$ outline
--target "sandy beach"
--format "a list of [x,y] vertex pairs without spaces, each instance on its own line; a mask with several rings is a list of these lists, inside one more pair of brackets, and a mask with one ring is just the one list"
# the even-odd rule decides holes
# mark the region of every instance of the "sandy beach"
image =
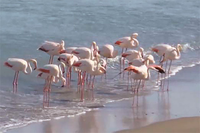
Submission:
[[[200,110],[199,97],[200,91],[199,89],[200,85],[199,81],[200,77],[199,73],[200,73],[199,65],[192,67],[184,68],[178,73],[174,76],[170,77],[170,92],[154,91],[149,95],[145,96],[139,96],[138,99],[139,107],[132,107],[132,99],[106,104],[106,106],[97,110],[95,110],[73,117],[69,117],[58,119],[54,119],[50,121],[34,123],[28,125],[24,127],[13,129],[8,131],[8,133],[36,133],[74,133],[72,132],[81,133],[105,133],[118,132],[123,133],[130,132],[139,133],[144,132],[148,130],[154,132],[158,131],[159,132],[163,131],[163,128],[170,129],[164,131],[169,132],[199,132],[200,128],[199,124],[200,120]],[[170,127],[175,124],[174,128]],[[178,119],[176,120],[170,120],[172,119]],[[159,123],[153,124],[155,122]],[[165,121],[167,122],[160,122]]]

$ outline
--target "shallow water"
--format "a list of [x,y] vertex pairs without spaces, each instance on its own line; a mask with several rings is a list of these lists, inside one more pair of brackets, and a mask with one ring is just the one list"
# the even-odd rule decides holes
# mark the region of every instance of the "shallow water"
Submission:
[[[28,59],[33,58],[37,59],[39,67],[47,63],[49,56],[42,52],[36,50],[44,40],[60,41],[61,39],[65,40],[66,46],[90,46],[92,41],[96,41],[99,46],[108,43],[113,44],[117,38],[130,35],[134,32],[138,32],[138,39],[142,47],[147,50],[152,46],[161,43],[168,43],[174,45],[178,43],[183,44],[184,48],[180,60],[174,61],[172,69],[174,74],[184,67],[190,67],[196,64],[200,63],[200,49],[199,8],[200,3],[198,0],[188,1],[168,0],[164,1],[152,0],[137,1],[125,0],[126,1],[114,0],[106,1],[104,0],[96,2],[89,0],[82,2],[76,0],[74,1],[41,1],[37,0],[30,2],[23,0],[18,0],[14,1],[8,0],[4,1],[0,0],[0,22],[1,26],[0,31],[0,111],[0,130],[4,130],[36,121],[49,119],[68,115],[71,116],[90,110],[95,106],[101,106],[108,102],[130,97],[132,96],[130,92],[125,91],[126,87],[127,81],[119,80],[118,78],[112,79],[118,72],[118,68],[119,64],[117,59],[113,60],[109,60],[108,75],[107,81],[98,80],[95,89],[95,101],[91,101],[91,91],[85,92],[85,96],[89,98],[83,103],[79,103],[79,94],[76,93],[76,75],[73,75],[72,88],[60,88],[60,84],[55,84],[51,95],[50,108],[42,108],[43,93],[42,92],[44,81],[36,78],[36,71],[29,76],[20,73],[18,90],[18,94],[12,94],[12,83],[14,72],[2,65],[9,57],[16,57]],[[152,80],[145,85],[148,90],[156,90],[154,79],[156,73],[152,73]],[[155,55],[156,61],[159,58]]]

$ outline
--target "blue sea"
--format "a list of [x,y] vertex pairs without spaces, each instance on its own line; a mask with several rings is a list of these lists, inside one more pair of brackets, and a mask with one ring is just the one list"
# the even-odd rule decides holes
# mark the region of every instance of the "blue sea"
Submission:
[[[49,55],[36,49],[46,40],[59,42],[65,40],[65,47],[74,46],[83,46],[90,47],[93,40],[96,41],[99,47],[107,43],[112,44],[119,38],[130,35],[135,32],[139,34],[138,39],[140,43],[139,46],[144,48],[148,52],[149,48],[155,45],[163,43],[173,45],[180,43],[183,47],[180,60],[174,61],[172,65],[172,75],[174,75],[184,67],[192,67],[200,63],[200,0],[143,0],[139,1],[127,0],[98,0],[100,1],[88,0],[81,1],[75,0],[62,0],[58,1],[52,0],[36,0],[32,1],[22,0],[0,0],[0,115],[0,132],[17,127],[26,125],[33,122],[43,121],[53,119],[58,119],[64,117],[72,117],[90,110],[94,107],[102,107],[106,103],[121,100],[132,96],[131,92],[126,92],[126,87],[127,81],[118,78],[112,79],[119,71],[119,62],[118,57],[109,61],[107,71],[108,79],[103,81],[99,77],[95,86],[95,101],[90,100],[91,95],[90,92],[85,92],[86,99],[85,102],[79,102],[79,93],[75,92],[77,88],[76,75],[73,73],[71,88],[61,88],[59,84],[52,84],[53,88],[50,101],[50,107],[46,108],[42,107],[43,97],[43,90],[44,80],[36,78],[37,72],[33,72],[30,76],[20,73],[19,80],[18,91],[17,95],[12,93],[12,81],[14,76],[14,72],[8,68],[4,67],[4,63],[8,58],[13,57],[28,59],[33,58],[37,59],[39,68],[48,63]],[[146,85],[147,90],[156,91],[154,79],[151,79]],[[153,54],[157,62],[159,57]],[[119,48],[115,47],[117,49],[121,52]]]

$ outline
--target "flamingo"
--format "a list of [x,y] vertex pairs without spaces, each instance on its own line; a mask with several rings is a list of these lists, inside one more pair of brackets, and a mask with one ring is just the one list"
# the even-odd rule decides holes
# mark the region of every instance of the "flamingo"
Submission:
[[[124,51],[124,47],[127,51],[128,48],[135,48],[139,45],[139,41],[137,40],[138,34],[139,33],[133,33],[131,36],[127,37],[123,37],[119,39],[115,42],[115,45],[117,45],[122,48],[121,55]],[[121,66],[122,62],[121,61],[121,57],[120,60],[120,72],[121,70]]]
[[84,89],[84,85],[86,74],[87,73],[91,71],[94,71],[94,66],[95,64],[93,63],[95,62],[89,59],[81,59],[72,65],[75,67],[76,67],[83,72],[82,76],[83,74],[82,79],[80,76],[79,79],[80,77],[79,81],[81,81],[81,88],[82,86],[81,93],[81,101],[83,101],[84,93],[83,95]]
[[59,56],[58,61],[62,61],[67,67],[66,73],[66,77],[68,86],[70,85],[71,75],[71,69],[73,64],[78,61],[78,57],[77,57],[74,55],[66,53],[61,54]]
[[[66,83],[66,81],[62,74],[62,72],[61,67],[65,68],[65,64],[62,62],[61,61],[58,65],[56,64],[47,64],[45,65],[41,68],[37,69],[40,73],[39,72],[38,77],[42,77],[41,78],[45,79],[45,84],[43,90],[44,94],[43,99],[43,103],[47,103],[48,106],[49,104],[49,93],[51,90],[51,85],[52,81],[57,83],[60,79],[62,82],[64,86]],[[44,74],[46,75],[43,75]],[[44,107],[44,104],[43,105]]]
[[58,65],[56,64],[48,64],[44,65],[44,67],[37,69],[39,71],[43,73],[46,73],[48,76],[47,81],[45,85],[43,90],[45,91],[43,92],[50,92],[50,87],[52,79],[55,78],[54,81],[57,82],[60,80],[64,83],[65,86],[66,82],[66,81],[62,74],[62,72],[61,67],[65,68],[65,64],[62,62],[61,61]]
[[155,52],[159,57],[160,55],[160,57],[159,64],[161,60],[166,51],[171,48],[171,45],[167,44],[159,44],[151,48],[151,51]]
[[[168,59],[170,62],[169,67],[167,72],[167,76],[169,76],[170,70],[172,63],[173,60],[177,60],[180,59],[181,55],[180,51],[182,51],[182,47],[181,44],[177,44],[176,48],[174,47],[169,48],[165,53],[163,56],[163,60],[162,58],[161,63],[162,63],[166,61],[166,66],[165,70],[167,70]],[[168,85],[167,90],[168,91],[169,90]]]
[[[154,57],[150,54],[147,55],[146,54],[144,58],[139,58],[135,59],[130,62],[129,61],[129,65],[131,65],[139,67],[143,65],[145,65],[154,64],[155,62]],[[130,71],[128,71],[128,84],[127,89],[128,91],[129,83],[129,79]],[[145,80],[143,80],[142,87],[143,89],[145,82]],[[135,83],[136,83],[135,79],[134,82]]]
[[107,61],[107,58],[114,58],[118,55],[118,51],[116,50],[114,50],[114,46],[110,44],[106,44],[101,47],[100,48],[98,52],[101,56],[105,57]]
[[31,61],[34,65],[34,70],[38,69],[37,68],[37,61],[35,59],[23,60],[25,59],[15,58],[8,58],[8,59],[4,64],[5,66],[10,68],[14,70],[15,72],[13,83],[13,92],[17,92],[18,79],[19,71],[21,71],[26,74],[28,74],[32,73],[32,66],[31,68],[30,63]]
[[40,50],[44,52],[45,52],[50,55],[49,64],[52,64],[53,62],[53,58],[55,55],[59,55],[61,51],[63,51],[65,49],[64,46],[65,44],[63,40],[62,39],[61,43],[59,43],[48,41],[46,41],[37,49]]
[[[116,50],[114,50],[114,46],[110,44],[106,44],[101,47],[100,48],[98,52],[100,55],[106,58],[106,63],[107,61],[107,59],[110,58],[114,58],[118,55],[118,51]],[[105,73],[105,77],[106,79],[106,75]],[[105,67],[106,69],[106,66]]]
[[[98,62],[94,61],[94,65],[96,65],[93,67],[95,68],[90,71],[87,72],[90,74],[90,80],[89,87],[92,82],[92,88],[94,88],[94,81],[96,76],[106,74],[106,61],[104,59],[100,59],[100,61]],[[92,78],[93,75],[93,80]]]
[[150,65],[146,66],[145,64],[139,67],[131,65],[124,69],[126,71],[130,71],[135,73],[136,74],[132,74],[131,77],[132,78],[135,80],[140,80],[137,88],[137,92],[138,92],[141,81],[142,80],[148,80],[150,77],[150,73],[149,71],[150,69],[155,70],[161,73],[165,73],[165,72],[160,66],[156,65]]
[[[125,59],[126,59],[130,62],[135,59],[138,59],[143,57],[143,50],[144,50],[141,46],[138,51],[136,50],[128,50],[125,52],[121,54],[123,55],[121,55],[123,58],[123,64],[122,62],[123,66],[123,70],[125,66]],[[124,77],[124,72],[123,74],[123,79]]]

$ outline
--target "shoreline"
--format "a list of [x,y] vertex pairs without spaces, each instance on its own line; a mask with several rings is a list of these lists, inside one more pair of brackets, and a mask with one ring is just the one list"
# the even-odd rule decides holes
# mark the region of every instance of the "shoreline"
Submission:
[[[66,132],[80,132],[84,131],[93,133],[89,129],[95,128],[91,125],[95,125],[96,132],[114,132],[126,129],[133,129],[143,127],[156,122],[168,120],[176,118],[196,116],[200,116],[200,107],[197,106],[198,111],[189,112],[181,110],[179,113],[180,109],[172,108],[171,110],[170,106],[175,106],[170,104],[170,97],[174,99],[174,96],[178,94],[179,89],[182,88],[188,91],[185,84],[189,84],[191,75],[192,74],[190,71],[199,71],[199,65],[195,65],[197,66],[182,68],[188,70],[183,70],[178,73],[174,76],[170,77],[170,91],[168,92],[161,93],[158,91],[153,93],[148,96],[143,96],[139,98],[139,108],[132,108],[131,106],[132,100],[125,100],[106,104],[106,106],[97,110],[93,110],[77,116],[73,117],[67,117],[59,119],[55,119],[48,121],[32,123],[26,126],[8,130],[7,133],[12,133],[16,132],[19,133],[28,132],[32,133],[31,130],[36,128],[40,128],[38,132],[45,132],[44,126],[47,125],[45,128],[49,129],[54,126],[58,128],[50,130],[53,132],[58,132],[65,133],[64,129],[72,128],[71,130]],[[101,130],[106,126],[109,122],[102,119],[103,117],[107,118],[108,120],[113,119],[120,121],[121,122],[113,122],[116,124],[110,125],[109,129]],[[85,125],[78,122],[81,121],[85,122],[88,118],[88,123]],[[78,123],[79,126],[75,125],[66,125],[69,123]],[[196,80],[196,87],[198,88],[199,84]],[[63,123],[65,123],[65,127],[59,126]],[[182,75],[186,75],[189,74],[190,76],[183,77]],[[97,119],[101,119],[101,122],[97,122]],[[129,122],[123,123],[123,119]],[[199,77],[198,73],[192,73],[194,74]],[[158,109],[155,109],[155,105],[158,106]],[[129,117],[125,116],[129,113]],[[93,121],[93,123],[89,123],[89,121]],[[155,100],[158,102],[154,104]],[[191,106],[194,108],[196,105]],[[142,103],[140,102],[142,98]],[[179,103],[182,104],[180,100]],[[176,89],[173,88],[178,88],[178,90]],[[190,103],[191,101],[186,102]],[[158,98],[157,100],[154,98]],[[120,124],[124,124],[123,126]],[[186,81],[189,80],[189,82]],[[192,99],[195,100],[195,98]],[[117,113],[116,111],[117,108]],[[133,124],[135,125],[130,125]]]

